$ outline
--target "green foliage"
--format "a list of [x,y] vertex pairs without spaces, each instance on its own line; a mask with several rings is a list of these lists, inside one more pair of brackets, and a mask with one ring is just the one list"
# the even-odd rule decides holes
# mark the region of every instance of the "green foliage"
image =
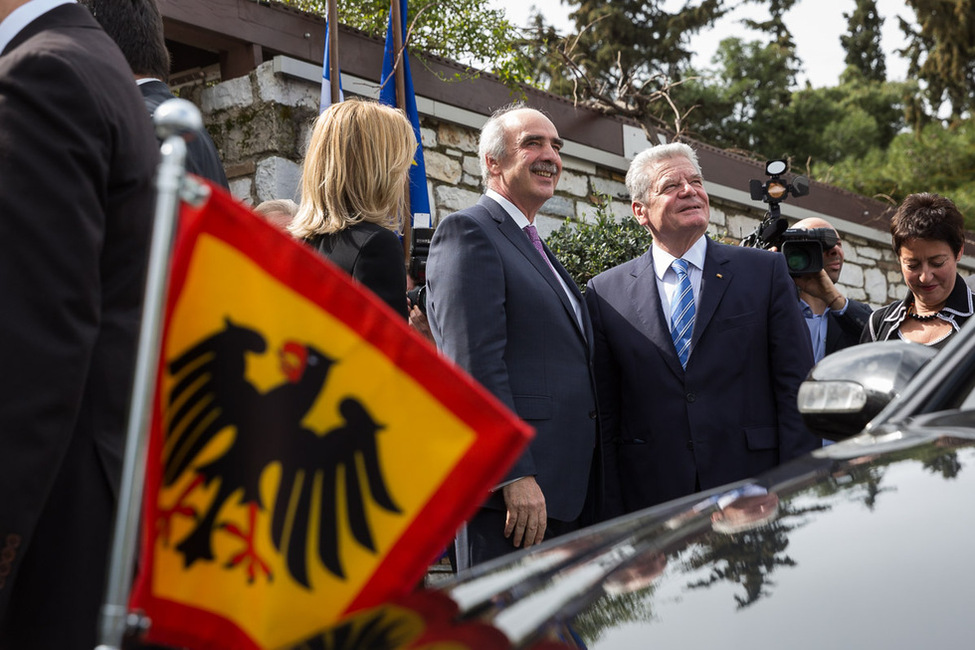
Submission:
[[556,256],[560,260],[581,290],[585,291],[587,281],[602,272],[645,253],[652,242],[651,234],[633,218],[627,218],[617,222],[610,212],[610,196],[600,194],[596,199],[596,217],[593,222],[582,223],[567,221],[556,231],[546,238],[546,242]]
[[848,33],[840,37],[841,44],[846,52],[845,63],[859,71],[864,78],[883,83],[886,79],[886,65],[885,58],[881,45],[881,31],[884,21],[877,11],[876,0],[856,0],[856,8],[852,14],[843,13],[848,22]]
[[911,60],[909,75],[916,76],[926,84],[929,114],[936,114],[944,101],[951,112],[951,123],[956,124],[975,107],[975,58],[971,55],[975,49],[975,0],[907,0],[906,4],[914,10],[918,25],[917,30],[912,30],[902,23],[902,27],[911,40],[906,52]]
[[[482,68],[487,67],[509,85],[527,82],[530,78],[530,63],[515,44],[522,36],[506,18],[503,10],[491,8],[487,0],[414,0],[408,7],[409,15],[406,19],[410,52],[422,58],[423,52]],[[350,26],[381,38],[386,36],[390,4],[388,0],[345,0],[337,5],[339,23]],[[277,0],[284,4],[324,16],[328,10],[325,0]]]
[[917,192],[936,192],[952,199],[966,217],[966,227],[975,230],[975,124],[969,121],[952,128],[936,123],[929,124],[919,133],[905,132],[895,137],[887,150],[873,149],[861,158],[848,158],[825,170],[817,169],[816,176],[828,174],[828,181],[857,193],[899,203],[909,194]]
[[688,67],[692,52],[689,46],[691,37],[725,13],[723,0],[688,0],[678,11],[666,12],[664,0],[581,0],[567,3],[578,7],[570,16],[575,21],[577,33],[568,39],[562,51],[583,91],[602,105],[641,119],[653,119],[647,107],[661,99],[659,91],[681,77]]

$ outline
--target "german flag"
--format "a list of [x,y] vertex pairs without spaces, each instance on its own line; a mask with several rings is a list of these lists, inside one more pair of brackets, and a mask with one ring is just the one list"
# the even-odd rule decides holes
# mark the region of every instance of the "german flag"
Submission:
[[528,442],[532,430],[409,329],[401,317],[314,252],[282,234],[215,187],[198,205],[182,204],[174,249],[147,465],[140,567],[130,605],[150,617],[149,642],[196,648],[288,648],[315,637],[349,615],[407,595],[463,520],[472,514]]

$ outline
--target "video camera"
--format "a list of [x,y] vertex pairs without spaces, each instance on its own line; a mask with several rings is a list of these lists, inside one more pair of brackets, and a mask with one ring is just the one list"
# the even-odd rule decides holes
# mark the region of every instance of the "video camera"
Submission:
[[407,292],[407,297],[411,305],[418,306],[422,312],[426,315],[426,290],[425,281],[426,265],[431,242],[434,232],[434,228],[414,228],[411,232],[411,255],[408,267],[408,273],[414,282],[414,288]]
[[797,197],[806,196],[809,192],[809,180],[804,176],[796,176],[790,184],[781,177],[789,168],[786,160],[771,160],[766,163],[765,171],[769,178],[764,183],[757,179],[750,180],[750,192],[752,200],[760,200],[770,204],[764,220],[755,230],[741,241],[740,245],[768,249],[774,247],[785,255],[790,274],[794,276],[819,272],[823,267],[822,253],[837,244],[835,232],[826,228],[808,230],[788,228],[787,220],[781,216],[779,204],[791,195]]

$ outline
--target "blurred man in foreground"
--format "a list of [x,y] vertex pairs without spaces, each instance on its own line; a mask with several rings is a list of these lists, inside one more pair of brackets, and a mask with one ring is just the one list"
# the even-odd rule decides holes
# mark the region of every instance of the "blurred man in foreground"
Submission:
[[159,152],[145,109],[123,56],[86,9],[69,0],[0,0],[0,202],[5,207],[0,224],[0,298],[5,314],[0,321],[0,396],[0,648],[93,649],[104,588],[142,299],[145,266],[153,206],[152,178]]

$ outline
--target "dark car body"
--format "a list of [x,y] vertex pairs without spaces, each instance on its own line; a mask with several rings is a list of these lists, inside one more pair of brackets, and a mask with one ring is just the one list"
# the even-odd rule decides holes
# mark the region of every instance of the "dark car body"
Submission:
[[[862,432],[753,479],[674,501],[607,522],[459,574],[435,589],[456,607],[452,622],[487,624],[501,631],[510,647],[548,647],[552,642],[584,648],[872,648],[973,647],[970,615],[975,598],[975,410],[975,329],[965,329],[937,356],[914,354],[922,346],[870,344],[816,367],[808,382],[840,382],[839,394],[852,385],[873,396],[886,391],[883,411],[872,396],[851,407],[822,404],[806,414],[820,426],[833,416],[848,427],[858,407],[868,427]],[[891,353],[913,360],[903,364],[869,363]]]

